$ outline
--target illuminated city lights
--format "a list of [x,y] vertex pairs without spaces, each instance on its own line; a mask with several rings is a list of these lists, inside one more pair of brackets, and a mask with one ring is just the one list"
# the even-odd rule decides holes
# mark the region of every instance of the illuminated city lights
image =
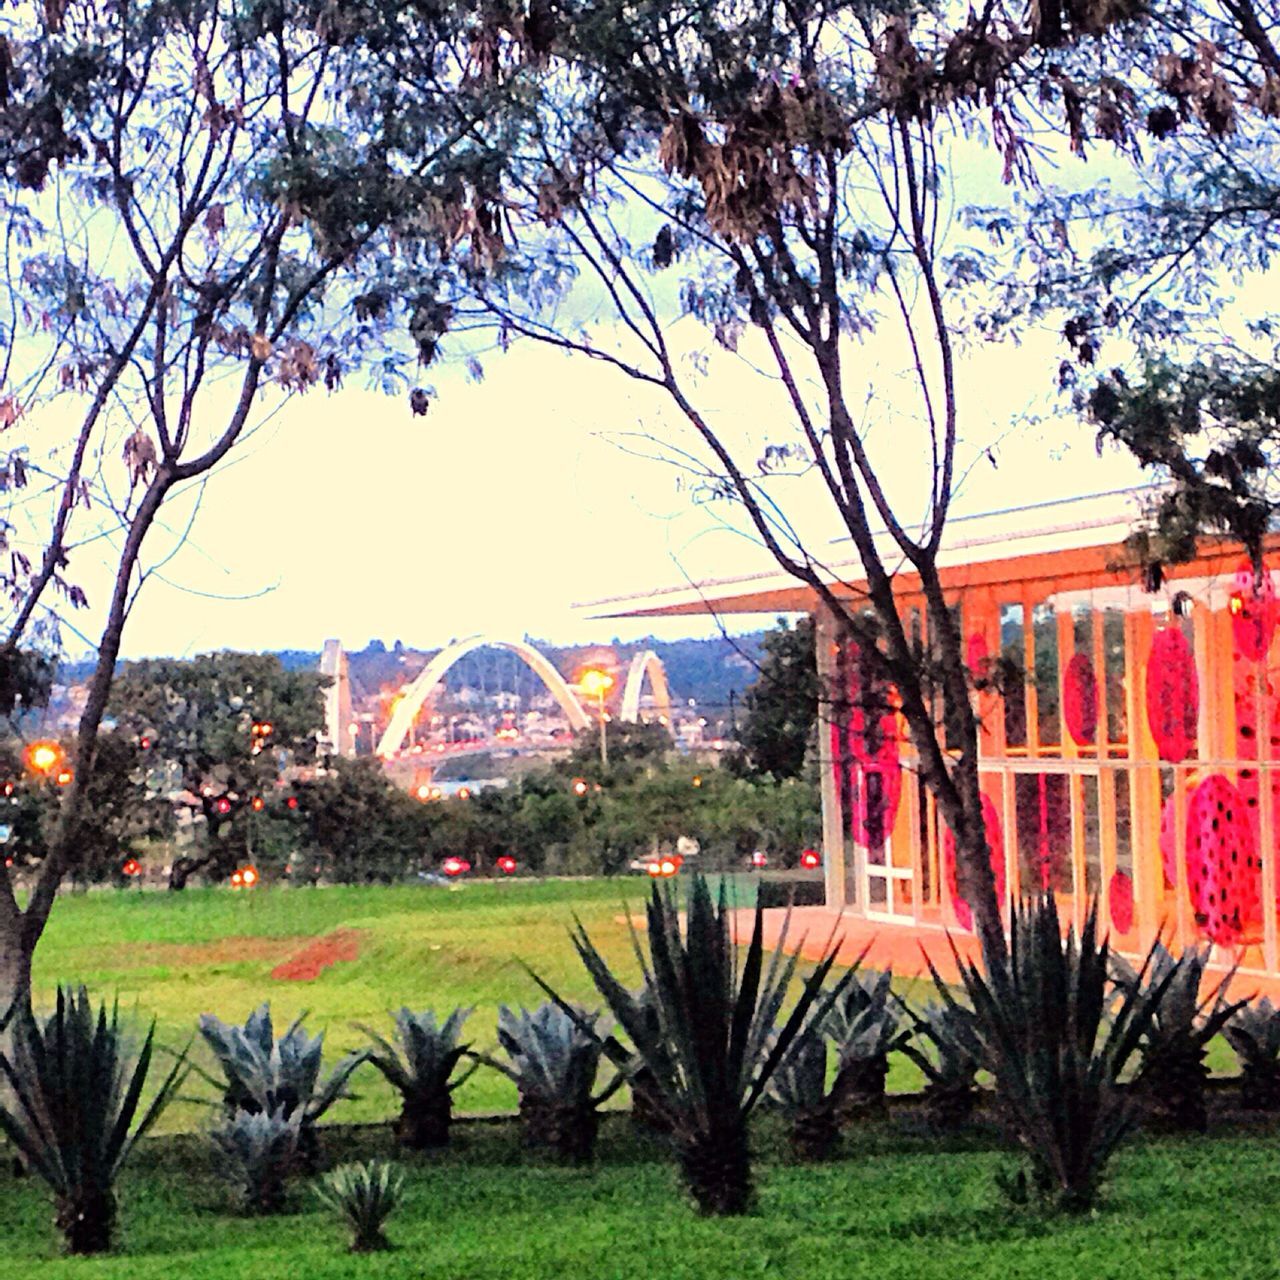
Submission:
[[40,741],[30,744],[26,749],[25,755],[28,766],[35,772],[48,775],[63,762],[64,752],[58,744],[50,741]]

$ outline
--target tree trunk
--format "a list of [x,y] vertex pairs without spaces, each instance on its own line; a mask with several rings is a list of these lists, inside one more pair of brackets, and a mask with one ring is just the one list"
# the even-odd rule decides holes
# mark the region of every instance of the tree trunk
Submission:
[[191,876],[208,865],[211,859],[207,857],[199,859],[184,857],[178,857],[171,866],[168,887],[170,891],[179,892],[186,888]]
[[[19,938],[4,936],[12,930],[6,925],[0,932],[0,1050],[8,1059],[13,1060],[13,1037],[15,1020],[23,1002],[29,999],[31,976],[31,956]],[[13,1111],[17,1100],[4,1074],[0,1072],[0,1106]],[[13,1165],[14,1175],[23,1176],[27,1170],[21,1156],[15,1155]],[[18,929],[22,925],[19,916]]]

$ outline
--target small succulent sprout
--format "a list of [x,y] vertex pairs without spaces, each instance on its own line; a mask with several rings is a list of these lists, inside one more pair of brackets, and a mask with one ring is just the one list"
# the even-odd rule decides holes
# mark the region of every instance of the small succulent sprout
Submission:
[[242,1210],[250,1215],[261,1216],[282,1213],[285,1207],[288,1180],[296,1165],[302,1125],[302,1112],[296,1108],[290,1112],[278,1107],[270,1111],[236,1110],[210,1135],[227,1176],[238,1187]]
[[344,1222],[350,1233],[350,1251],[356,1253],[382,1251],[391,1247],[385,1232],[385,1224],[403,1201],[404,1172],[392,1162],[373,1160],[368,1162],[342,1165],[323,1176],[314,1190],[317,1198]]

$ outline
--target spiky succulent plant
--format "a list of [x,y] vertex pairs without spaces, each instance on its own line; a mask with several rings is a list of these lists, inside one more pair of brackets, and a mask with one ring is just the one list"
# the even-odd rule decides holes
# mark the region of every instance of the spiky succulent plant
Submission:
[[930,1005],[921,1013],[910,1012],[915,1033],[900,1048],[919,1068],[927,1080],[923,1095],[929,1120],[937,1129],[952,1130],[964,1124],[972,1114],[979,1095],[976,1078],[980,1067],[982,1047],[975,1030],[971,1011],[959,1005]]
[[1160,987],[1164,991],[1141,1043],[1138,1085],[1149,1119],[1168,1128],[1203,1132],[1207,1126],[1206,1082],[1209,1074],[1206,1059],[1209,1044],[1226,1026],[1246,1002],[1229,1002],[1226,995],[1231,973],[1205,991],[1209,949],[1189,948],[1177,959],[1158,941],[1153,948],[1148,974],[1142,978],[1121,957],[1115,960],[1116,986],[1126,990],[1145,983],[1148,988]]
[[314,1167],[318,1150],[315,1122],[339,1099],[346,1096],[349,1077],[368,1055],[358,1051],[344,1056],[322,1079],[323,1033],[310,1037],[302,1027],[305,1015],[298,1016],[278,1038],[274,1034],[269,1004],[264,1003],[241,1025],[225,1023],[211,1013],[201,1016],[198,1029],[213,1053],[224,1079],[212,1081],[223,1089],[223,1109],[230,1118],[238,1113],[278,1112],[287,1119],[299,1113],[299,1155],[305,1166]]
[[1241,1067],[1240,1090],[1243,1106],[1257,1110],[1280,1110],[1280,1011],[1265,997],[1240,1009],[1223,1027],[1223,1034],[1235,1052]]
[[0,1095],[0,1127],[17,1148],[29,1168],[45,1181],[54,1196],[57,1223],[70,1253],[90,1255],[111,1247],[117,1212],[115,1182],[136,1141],[152,1127],[180,1085],[186,1070],[185,1053],[178,1055],[145,1110],[139,1107],[153,1056],[154,1023],[137,1045],[120,1024],[117,1007],[93,1009],[87,989],[59,988],[53,1012],[42,1020],[26,1004],[14,1006],[5,1016],[10,1041],[0,1056],[0,1071],[9,1091]]
[[899,1048],[907,1036],[891,997],[892,974],[868,972],[865,976],[854,972],[827,1014],[823,1028],[835,1051],[836,1081],[832,1091],[840,1116],[846,1120],[859,1112],[883,1107],[890,1052]]
[[500,1007],[498,1017],[498,1041],[506,1059],[486,1056],[484,1060],[511,1078],[518,1088],[521,1125],[528,1145],[548,1148],[567,1159],[582,1161],[592,1156],[599,1124],[598,1106],[620,1087],[625,1078],[619,1073],[598,1093],[595,1088],[603,1053],[602,1042],[594,1032],[598,1016],[575,1008],[570,1012],[549,1001],[532,1011]]
[[397,1166],[385,1161],[374,1161],[342,1165],[323,1176],[315,1190],[316,1197],[346,1223],[350,1234],[350,1251],[357,1253],[381,1251],[391,1247],[384,1230],[386,1222],[403,1201],[404,1174]]
[[224,1117],[222,1124],[212,1132],[211,1137],[227,1176],[238,1187],[242,1211],[255,1216],[282,1213],[285,1207],[288,1181],[295,1167],[302,1128],[302,1113],[298,1108],[286,1113],[281,1106],[267,1111],[238,1109]]
[[[673,886],[654,885],[647,909],[646,958],[636,932],[633,941],[656,1020],[610,969],[581,924],[572,931],[573,941],[597,988],[632,1047],[613,1036],[604,1037],[578,1012],[572,1016],[643,1092],[649,1106],[664,1119],[688,1190],[701,1212],[719,1215],[745,1213],[753,1200],[753,1180],[747,1130],[748,1120],[809,1017],[823,1018],[846,979],[824,995],[824,987],[835,957],[834,945],[813,970],[783,1017],[798,959],[785,955],[786,929],[767,965],[763,945],[763,912],[757,903],[750,943],[740,954],[723,882],[715,900],[703,876],[692,877],[684,912]],[[544,983],[563,1010],[573,1010]]]
[[397,1136],[406,1147],[418,1150],[444,1146],[449,1142],[453,1093],[476,1070],[477,1062],[458,1070],[469,1046],[460,1042],[462,1027],[472,1009],[455,1009],[439,1024],[432,1009],[417,1014],[404,1007],[394,1016],[395,1034],[394,1043],[367,1026],[356,1024],[374,1043],[367,1058],[399,1092],[403,1106],[397,1124]]

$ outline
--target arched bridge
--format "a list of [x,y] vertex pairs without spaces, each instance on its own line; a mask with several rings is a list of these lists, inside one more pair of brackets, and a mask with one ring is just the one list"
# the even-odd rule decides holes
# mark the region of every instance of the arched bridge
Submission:
[[[422,706],[434,693],[454,665],[476,649],[497,648],[516,654],[533,672],[557,701],[574,732],[589,728],[595,715],[583,707],[571,686],[547,658],[527,642],[478,634],[452,643],[431,659],[402,695],[374,751],[384,760],[395,755],[402,747]],[[324,646],[320,669],[331,681],[325,693],[326,736],[332,749],[341,754],[352,754],[353,744],[350,728],[353,718],[347,660],[339,642],[331,639]],[[620,717],[623,721],[638,722],[644,683],[648,679],[660,721],[674,732],[669,691],[663,664],[654,652],[648,649],[632,658],[622,693]]]

